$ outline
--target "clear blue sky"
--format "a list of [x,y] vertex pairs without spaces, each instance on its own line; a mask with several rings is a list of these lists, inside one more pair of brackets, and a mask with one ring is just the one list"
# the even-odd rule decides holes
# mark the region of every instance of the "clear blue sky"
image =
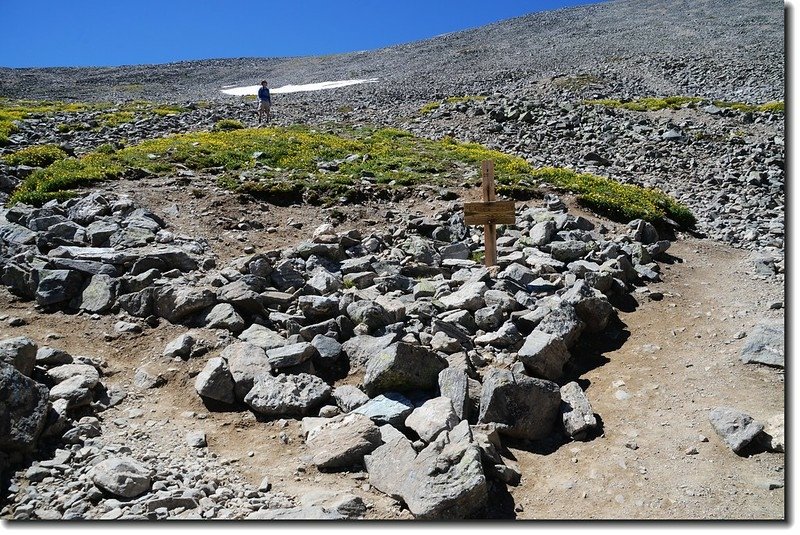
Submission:
[[319,55],[373,49],[427,38],[444,33],[475,27],[528,13],[597,2],[593,0],[265,0],[258,1],[234,0],[0,0],[0,18],[3,22],[0,34],[0,67],[97,66],[161,63],[185,60],[236,57],[273,57]]

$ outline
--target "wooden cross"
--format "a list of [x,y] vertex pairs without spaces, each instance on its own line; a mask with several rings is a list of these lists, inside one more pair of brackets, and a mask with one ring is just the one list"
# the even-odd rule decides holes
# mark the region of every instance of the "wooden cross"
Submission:
[[496,224],[515,224],[514,201],[497,201],[495,193],[494,172],[494,162],[487,160],[482,162],[482,194],[483,202],[464,203],[465,225],[484,225],[485,253],[485,265],[489,267],[497,264]]

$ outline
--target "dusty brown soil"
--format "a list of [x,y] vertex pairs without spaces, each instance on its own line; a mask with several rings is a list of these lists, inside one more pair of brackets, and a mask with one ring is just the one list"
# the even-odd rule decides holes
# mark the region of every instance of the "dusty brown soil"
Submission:
[[[662,265],[664,282],[649,287],[664,294],[663,300],[651,300],[646,292],[634,294],[636,304],[619,313],[623,333],[611,348],[594,347],[593,364],[579,376],[596,413],[602,419],[603,433],[589,441],[507,451],[518,460],[523,476],[519,487],[510,487],[495,515],[522,519],[785,519],[784,454],[762,453],[740,458],[724,445],[707,421],[710,408],[732,406],[763,422],[784,411],[784,370],[740,363],[738,356],[747,339],[736,339],[764,318],[782,319],[784,310],[770,310],[771,303],[784,301],[784,285],[753,277],[748,253],[705,240],[682,236],[669,251],[675,262]],[[230,467],[256,486],[268,474],[275,490],[295,496],[314,490],[325,489],[354,492],[371,505],[366,518],[411,518],[410,514],[391,499],[369,487],[366,473],[320,473],[304,461],[305,450],[298,421],[258,422],[251,412],[210,412],[193,389],[193,378],[205,364],[206,356],[184,362],[164,361],[160,356],[166,343],[188,328],[163,322],[156,328],[144,326],[144,333],[114,335],[115,315],[91,319],[90,315],[44,314],[1,289],[0,318],[23,317],[28,323],[19,328],[0,321],[0,337],[26,335],[41,344],[62,348],[73,354],[95,356],[107,362],[104,384],[123,386],[130,394],[120,405],[100,414],[105,432],[114,433],[113,420],[129,417],[131,408],[145,411],[137,420],[147,430],[155,451],[163,443],[182,441],[187,429],[203,428],[207,432],[210,451],[230,462]],[[242,254],[246,245],[259,251],[285,247],[310,236],[316,226],[326,221],[331,210],[305,206],[277,207],[256,202],[245,202],[203,180],[203,196],[188,196],[185,185],[152,178],[152,183],[117,182],[107,189],[127,194],[167,218],[174,233],[207,237],[221,264]],[[386,209],[430,215],[447,202],[417,197],[403,203],[337,207],[349,218],[340,228],[391,229]],[[169,379],[165,387],[139,392],[132,383],[136,368],[145,365]],[[244,231],[232,230],[219,214],[232,221],[261,221],[265,229]],[[211,343],[218,338],[214,331],[196,330]],[[304,223],[301,229],[286,226],[289,217]]]

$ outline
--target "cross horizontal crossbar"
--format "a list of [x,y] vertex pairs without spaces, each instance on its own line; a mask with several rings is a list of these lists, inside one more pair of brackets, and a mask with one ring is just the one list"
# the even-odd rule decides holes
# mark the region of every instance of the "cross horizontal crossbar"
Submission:
[[464,208],[465,224],[470,225],[515,224],[514,201],[491,201],[489,202],[474,202],[464,203]]

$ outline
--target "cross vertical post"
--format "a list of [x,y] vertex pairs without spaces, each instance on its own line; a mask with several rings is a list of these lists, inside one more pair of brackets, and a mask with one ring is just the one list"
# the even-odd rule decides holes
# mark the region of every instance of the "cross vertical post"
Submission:
[[[482,163],[482,198],[484,202],[492,202],[496,200],[494,176],[494,162],[490,160],[484,160]],[[494,223],[484,224],[485,258],[485,265],[489,267],[497,264],[496,224]]]

